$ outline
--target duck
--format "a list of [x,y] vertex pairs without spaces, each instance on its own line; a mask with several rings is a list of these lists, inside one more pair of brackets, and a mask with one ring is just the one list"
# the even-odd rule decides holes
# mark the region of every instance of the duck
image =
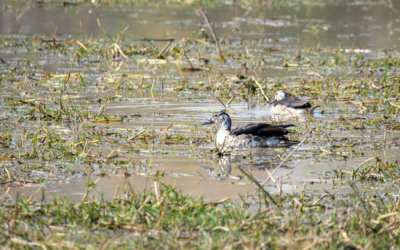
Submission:
[[263,147],[288,147],[298,143],[298,141],[292,141],[284,136],[290,132],[286,128],[294,126],[293,124],[283,125],[273,125],[265,123],[248,124],[245,126],[236,128],[231,131],[231,126],[232,122],[230,117],[225,110],[214,113],[211,118],[203,122],[202,125],[217,123],[222,124],[217,134],[216,141],[217,147],[226,146],[231,148],[240,147],[244,148]]
[[271,115],[287,115],[292,116],[307,115],[312,115],[315,109],[320,106],[312,106],[308,98],[300,97],[289,97],[287,93],[283,89],[276,92],[274,99],[269,103],[272,104],[271,111]]

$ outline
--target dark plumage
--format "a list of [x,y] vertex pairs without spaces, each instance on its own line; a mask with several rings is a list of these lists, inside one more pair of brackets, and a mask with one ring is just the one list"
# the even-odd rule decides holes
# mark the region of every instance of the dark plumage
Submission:
[[245,126],[236,128],[229,134],[237,136],[243,134],[247,134],[252,135],[269,137],[272,136],[282,136],[287,134],[290,132],[285,128],[295,126],[291,124],[287,125],[272,125],[263,123],[260,123],[256,124],[248,124]]
[[274,103],[273,106],[284,105],[284,106],[296,109],[305,109],[310,108],[312,107],[308,99],[300,97],[288,97],[286,98],[281,100]]

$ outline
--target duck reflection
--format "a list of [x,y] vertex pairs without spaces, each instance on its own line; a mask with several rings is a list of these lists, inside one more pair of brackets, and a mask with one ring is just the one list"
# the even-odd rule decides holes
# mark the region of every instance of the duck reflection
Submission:
[[216,179],[220,180],[229,179],[227,178],[236,179],[241,179],[242,177],[232,175],[232,164],[231,157],[229,156],[223,156],[221,157],[217,157],[213,159],[212,158],[213,165],[216,167],[202,167],[209,175]]
[[[206,166],[202,166],[202,169],[206,171],[212,178],[219,180],[231,179],[235,179],[239,180],[245,178],[237,168],[239,165],[243,169],[250,171],[262,171],[274,169],[279,165],[279,162],[269,162],[247,163],[243,163],[243,159],[240,159],[229,156],[223,156],[217,157],[212,159],[214,167]],[[284,165],[282,165],[281,168],[287,169],[291,169],[295,167]]]

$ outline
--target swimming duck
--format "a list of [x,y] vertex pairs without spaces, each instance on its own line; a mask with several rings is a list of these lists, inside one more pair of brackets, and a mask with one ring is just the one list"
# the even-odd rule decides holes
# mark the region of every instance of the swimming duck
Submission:
[[290,132],[285,128],[295,126],[291,124],[287,125],[272,125],[264,123],[250,124],[243,127],[239,127],[231,131],[231,118],[224,110],[216,113],[209,119],[201,124],[203,125],[217,123],[222,124],[217,134],[216,142],[218,146],[224,145],[228,147],[287,147],[299,142],[296,141],[292,141],[283,136]]
[[293,116],[302,115],[313,115],[314,111],[318,106],[312,106],[310,103],[308,98],[300,97],[289,97],[287,93],[282,90],[276,92],[274,99],[269,103],[272,104],[271,113],[273,115],[289,115]]

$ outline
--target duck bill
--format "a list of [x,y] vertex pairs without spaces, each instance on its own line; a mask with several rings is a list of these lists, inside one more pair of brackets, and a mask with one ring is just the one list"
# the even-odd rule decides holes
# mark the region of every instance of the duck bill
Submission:
[[271,104],[272,104],[276,102],[276,101],[277,100],[273,99],[268,103]]
[[212,124],[215,123],[210,119],[205,121],[201,124],[203,125]]

